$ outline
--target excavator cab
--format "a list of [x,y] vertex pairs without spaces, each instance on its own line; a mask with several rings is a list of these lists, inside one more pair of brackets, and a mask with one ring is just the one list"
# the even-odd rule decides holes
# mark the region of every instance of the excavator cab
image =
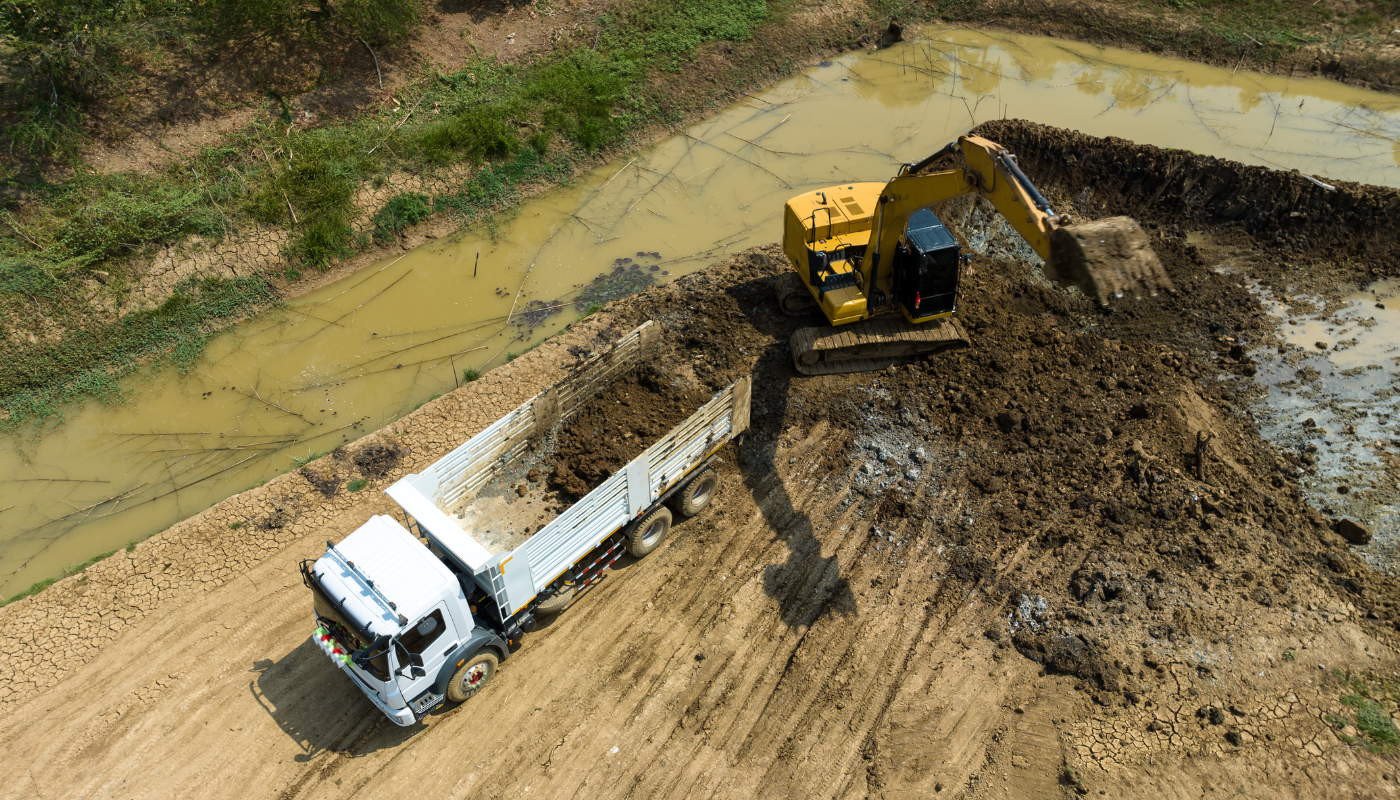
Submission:
[[930,209],[921,209],[910,216],[905,235],[896,250],[893,267],[894,295],[904,315],[910,322],[919,322],[955,313],[960,268],[963,258],[960,247],[952,234]]

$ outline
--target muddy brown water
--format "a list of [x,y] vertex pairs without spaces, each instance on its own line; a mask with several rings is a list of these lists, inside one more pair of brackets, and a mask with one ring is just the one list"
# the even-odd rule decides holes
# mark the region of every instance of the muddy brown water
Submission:
[[294,459],[324,452],[381,426],[457,385],[465,368],[485,370],[556,331],[592,302],[707,266],[730,252],[779,239],[781,206],[789,195],[838,182],[888,178],[898,163],[918,160],[981,121],[1007,116],[1307,173],[1320,178],[1400,185],[1400,98],[1316,79],[1264,76],[1052,39],[934,27],[919,40],[823,63],[725,109],[681,134],[525,205],[494,234],[468,231],[376,265],[238,327],[214,342],[195,370],[184,378],[163,370],[128,381],[129,400],[121,405],[86,404],[54,430],[11,442],[0,458],[0,597],[97,554],[140,540],[227,497],[294,467]]

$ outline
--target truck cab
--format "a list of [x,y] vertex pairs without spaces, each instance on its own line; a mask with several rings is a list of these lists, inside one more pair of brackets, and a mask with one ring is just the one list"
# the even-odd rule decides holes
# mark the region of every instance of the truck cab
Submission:
[[392,517],[375,516],[337,545],[328,542],[325,554],[313,563],[302,562],[303,580],[312,591],[318,643],[386,716],[398,725],[410,725],[445,701],[447,683],[467,654],[490,646],[503,661],[510,651],[495,633],[477,626],[464,588],[471,589],[470,578],[465,581]]

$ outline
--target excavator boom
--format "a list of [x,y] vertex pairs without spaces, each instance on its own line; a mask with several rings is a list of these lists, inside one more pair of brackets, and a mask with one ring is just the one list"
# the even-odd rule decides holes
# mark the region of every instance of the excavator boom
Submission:
[[[1134,219],[1114,217],[1072,227],[1068,215],[1056,215],[1049,202],[1022,171],[1013,154],[986,138],[965,135],[932,157],[903,171],[885,185],[873,227],[874,247],[867,251],[862,273],[875,268],[882,253],[894,251],[904,233],[902,222],[913,212],[961,194],[975,192],[986,198],[1046,263],[1048,277],[1062,285],[1076,285],[1102,303],[1128,292],[1156,294],[1159,289],[1171,289],[1170,281],[1150,245],[1146,234]],[[964,168],[920,175],[921,168],[956,150],[961,152],[965,162]]]
[[[857,183],[805,193],[789,200],[785,213],[784,248],[795,269],[780,288],[780,304],[787,313],[804,313],[816,306],[835,328],[802,329],[793,335],[795,365],[804,373],[865,371],[938,350],[967,346],[966,336],[954,320],[961,264],[967,258],[929,206],[972,192],[986,199],[1045,261],[1046,276],[1063,286],[1074,285],[1105,304],[1113,297],[1172,288],[1169,280],[1140,225],[1128,217],[1115,217],[1072,226],[1068,215],[1057,215],[1008,150],[982,137],[964,136],[923,161],[903,168],[888,183]],[[964,157],[961,167],[931,172],[924,171],[945,157],[959,153]]]

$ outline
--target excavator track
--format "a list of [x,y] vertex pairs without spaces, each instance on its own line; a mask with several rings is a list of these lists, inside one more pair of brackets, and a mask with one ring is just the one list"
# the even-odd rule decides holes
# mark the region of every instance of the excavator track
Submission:
[[823,375],[880,370],[898,364],[908,363],[933,353],[967,347],[971,344],[961,326],[950,317],[915,325],[898,318],[873,320],[837,327],[829,326],[799,329],[792,334],[790,342],[795,367],[799,373],[806,375]]
[[816,310],[817,306],[810,293],[797,275],[790,271],[778,276],[776,288],[779,308],[786,316],[804,316]]

